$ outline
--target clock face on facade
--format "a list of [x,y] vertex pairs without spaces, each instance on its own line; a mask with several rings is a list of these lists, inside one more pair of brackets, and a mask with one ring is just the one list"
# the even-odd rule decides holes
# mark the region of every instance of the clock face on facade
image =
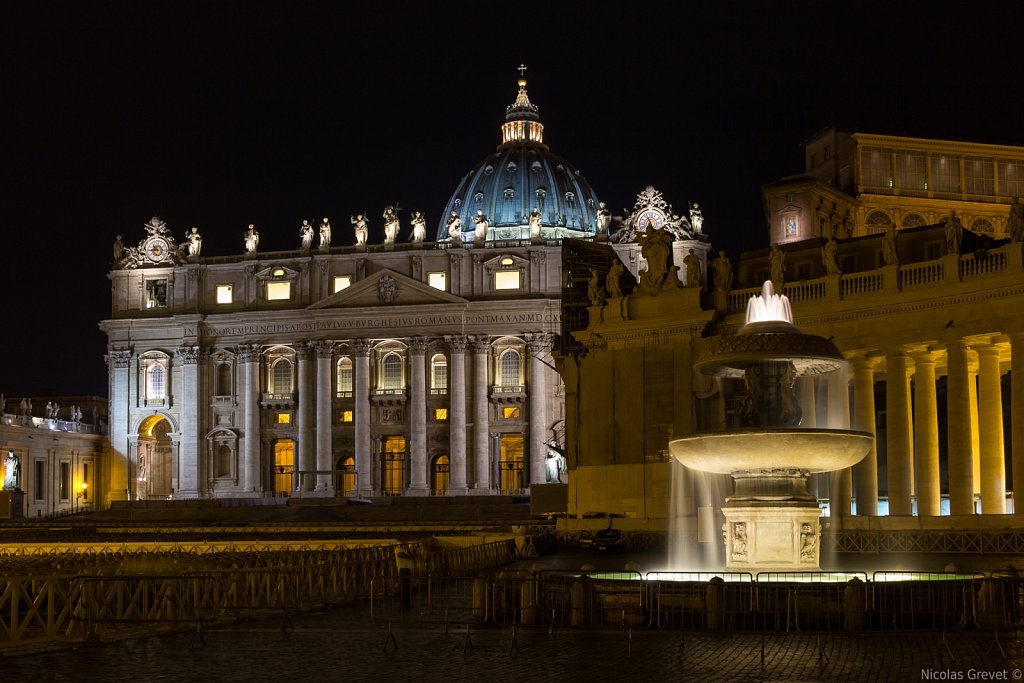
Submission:
[[652,224],[654,229],[661,229],[665,223],[665,214],[656,208],[646,208],[638,214],[635,226],[638,231],[645,231],[649,223]]
[[159,262],[166,258],[169,249],[167,241],[159,237],[153,237],[145,244],[145,254],[150,261]]

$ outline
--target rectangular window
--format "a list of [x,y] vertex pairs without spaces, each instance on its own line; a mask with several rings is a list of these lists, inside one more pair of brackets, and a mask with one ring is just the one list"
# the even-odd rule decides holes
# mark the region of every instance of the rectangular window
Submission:
[[434,412],[434,419],[438,421],[446,421],[448,418],[448,408],[436,408]]
[[999,170],[999,195],[1006,197],[1017,197],[1024,196],[1024,161],[1001,159],[998,160]]
[[277,413],[276,420],[276,424],[286,425],[291,423],[291,414],[287,412]]
[[432,272],[428,274],[428,284],[433,287],[442,291],[446,291],[446,272]]
[[966,157],[964,161],[964,192],[968,194],[990,196],[994,195],[994,164],[992,159],[988,158]]
[[344,423],[352,423],[354,419],[353,410],[345,410],[340,413],[340,421]]
[[291,282],[267,282],[267,300],[270,301],[289,300],[291,297]]
[[960,193],[960,156],[937,155],[931,157],[931,189],[937,192]]
[[520,272],[517,270],[513,271],[497,271],[494,275],[494,288],[497,290],[515,290],[520,289]]
[[218,285],[216,289],[216,300],[217,304],[228,304],[232,303],[233,285]]
[[352,277],[349,275],[342,275],[333,277],[333,288],[332,293],[336,293],[351,286],[352,282]]
[[503,417],[505,419],[519,419],[521,413],[519,407],[504,407],[502,411]]
[[71,483],[71,466],[69,462],[60,462],[60,469],[59,492],[59,499],[65,501],[70,499]]
[[167,279],[151,279],[145,281],[145,308],[149,309],[158,308],[162,308],[167,306]]
[[927,191],[927,158],[924,153],[913,151],[901,151],[896,152],[897,180],[895,185],[903,191]]
[[35,500],[44,500],[44,482],[46,481],[45,476],[45,462],[41,460],[36,460],[34,464],[34,473],[33,490]]
[[83,471],[81,487],[81,496],[83,500],[87,501],[89,500],[90,476],[90,463],[83,463]]
[[866,147],[862,149],[861,160],[861,185],[874,188],[892,188],[893,184],[892,161],[892,149]]

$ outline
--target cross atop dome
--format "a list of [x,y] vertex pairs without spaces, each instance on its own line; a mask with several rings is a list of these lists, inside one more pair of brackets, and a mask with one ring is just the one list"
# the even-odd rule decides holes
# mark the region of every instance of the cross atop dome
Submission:
[[530,101],[526,89],[527,81],[525,77],[526,66],[522,63],[517,69],[520,74],[518,81],[518,92],[515,102],[506,108],[506,121],[502,126],[502,143],[531,143],[543,144],[543,126],[540,122],[539,115],[539,108]]

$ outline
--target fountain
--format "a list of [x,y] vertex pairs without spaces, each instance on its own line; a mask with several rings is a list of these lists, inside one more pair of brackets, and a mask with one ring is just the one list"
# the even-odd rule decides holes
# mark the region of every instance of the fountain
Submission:
[[843,469],[858,463],[868,452],[873,438],[871,433],[806,425],[794,383],[800,378],[824,377],[845,370],[846,360],[830,340],[800,332],[793,324],[788,298],[775,293],[771,281],[765,282],[760,296],[750,297],[744,326],[733,336],[717,337],[708,352],[694,366],[701,373],[722,379],[722,399],[733,399],[731,410],[726,407],[724,423],[695,435],[673,440],[669,445],[675,460],[696,471],[731,475],[735,487],[723,506],[727,572],[820,571],[820,512],[816,496],[808,488],[808,475]]

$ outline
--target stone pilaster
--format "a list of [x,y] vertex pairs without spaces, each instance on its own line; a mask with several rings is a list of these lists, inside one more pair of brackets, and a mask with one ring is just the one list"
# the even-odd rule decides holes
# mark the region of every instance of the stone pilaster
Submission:
[[473,339],[473,362],[474,370],[473,383],[474,455],[473,490],[478,493],[490,493],[489,403],[488,368],[488,358],[490,347],[489,339],[484,336]]
[[546,357],[550,355],[551,337],[547,333],[532,334],[528,339],[530,378],[528,390],[530,411],[529,416],[529,447],[530,461],[529,484],[542,484],[546,482],[546,471],[548,404],[547,374]]
[[295,469],[295,480],[291,483],[294,491],[312,491],[315,483],[314,477],[309,473],[316,468],[315,461],[313,428],[314,400],[314,392],[311,378],[310,357],[313,349],[307,344],[298,346],[297,351],[298,399],[297,422],[297,465]]
[[887,353],[886,360],[887,445],[887,458],[889,505],[889,515],[912,515],[912,432],[908,358],[902,351]]
[[427,474],[428,468],[426,442],[426,382],[425,357],[428,341],[427,337],[415,337],[410,340],[411,359],[410,404],[410,478],[408,489],[409,495],[429,495]]
[[316,469],[316,490],[319,494],[330,496],[334,495],[333,458],[333,385],[332,379],[334,342],[330,340],[322,340],[314,343],[316,354]]
[[199,416],[198,407],[200,403],[200,360],[203,355],[199,346],[180,346],[176,352],[176,360],[181,367],[182,387],[179,428],[179,453],[175,491],[175,496],[183,498],[197,498],[199,494],[199,475],[200,469],[199,446]]
[[111,349],[106,358],[110,371],[109,402],[110,438],[111,450],[109,466],[110,471],[108,489],[106,493],[108,501],[127,499],[134,488],[131,484],[131,454],[128,429],[131,402],[130,393],[130,376],[133,354],[130,349]]
[[976,348],[979,358],[979,419],[981,498],[981,511],[985,514],[1005,514],[1006,504],[1002,398],[1001,393],[1000,350],[995,344]]
[[449,422],[450,426],[450,475],[448,495],[466,494],[467,490],[466,412],[465,352],[468,339],[463,335],[445,336],[450,352]]
[[259,345],[241,345],[238,350],[238,360],[243,366],[243,426],[241,476],[242,490],[247,493],[255,493],[261,485],[260,400],[259,370],[261,358],[261,351]]
[[356,477],[356,486],[359,496],[367,498],[374,496],[375,484],[373,477],[373,453],[371,443],[370,421],[369,378],[370,368],[369,357],[371,348],[370,341],[363,339],[356,339],[352,344],[354,355],[354,370],[353,387]]

